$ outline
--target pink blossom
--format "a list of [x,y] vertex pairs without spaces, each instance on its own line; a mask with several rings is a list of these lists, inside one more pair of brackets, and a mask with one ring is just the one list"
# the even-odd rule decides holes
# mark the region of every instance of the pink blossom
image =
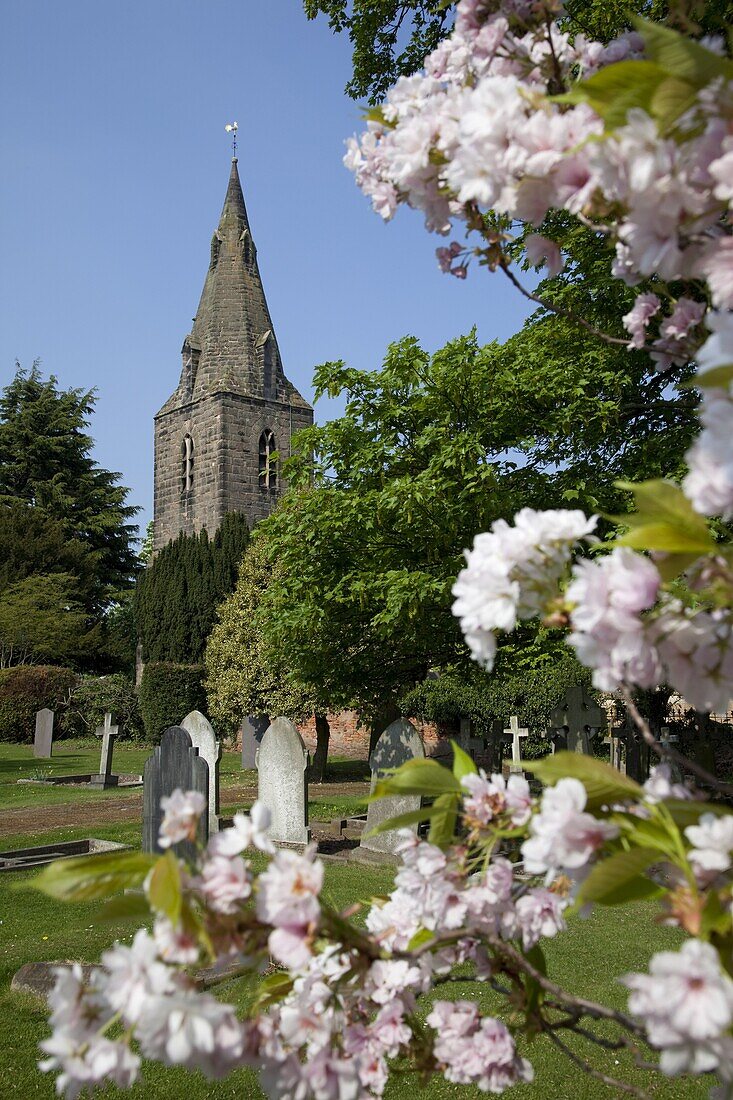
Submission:
[[593,685],[602,690],[614,690],[623,680],[644,687],[650,687],[659,682],[661,667],[658,653],[645,628],[641,613],[654,605],[661,581],[658,571],[649,559],[625,547],[619,547],[608,556],[592,561],[584,558],[573,567],[573,581],[566,593],[567,600],[573,607],[571,613],[572,632],[567,642],[574,648],[581,663],[593,669]]
[[126,1022],[131,1025],[138,1021],[148,998],[154,994],[169,993],[175,988],[174,971],[160,961],[156,942],[145,929],[139,929],[130,947],[117,943],[113,948],[102,955],[102,962],[106,972],[103,982],[104,996],[113,1010],[121,1012]]
[[64,1093],[69,1100],[74,1100],[82,1092],[93,1089],[96,1084],[108,1081],[123,1089],[130,1088],[137,1078],[140,1066],[140,1058],[131,1052],[126,1043],[111,1041],[97,1035],[81,1037],[67,1031],[57,1031],[49,1038],[41,1042],[40,1048],[51,1056],[39,1062],[39,1068],[44,1072],[60,1070],[56,1083],[57,1093]]
[[323,864],[313,858],[313,852],[302,855],[287,849],[280,849],[266,870],[260,875],[258,882],[257,915],[265,923],[279,927],[303,927],[318,920],[320,913],[318,897],[323,884]]
[[650,293],[643,293],[637,296],[631,311],[622,317],[622,323],[631,336],[629,347],[634,348],[640,348],[644,346],[646,339],[646,332],[650,319],[658,313],[661,304],[657,295]]
[[720,816],[707,812],[701,816],[697,825],[685,828],[685,835],[692,846],[688,857],[695,871],[696,877],[703,886],[707,885],[721,873],[730,869],[733,849],[733,815]]
[[249,815],[238,813],[234,815],[232,827],[213,834],[209,841],[209,850],[212,855],[223,856],[234,856],[240,854],[249,847],[254,847],[266,853],[272,853],[275,849],[268,835],[271,822],[270,810],[259,801],[253,804]]
[[654,804],[669,799],[677,799],[688,800],[692,798],[691,792],[683,784],[673,783],[671,765],[665,761],[651,768],[649,778],[644,782],[643,786],[646,801]]
[[198,941],[192,932],[180,926],[174,927],[168,918],[158,917],[155,922],[153,933],[158,954],[165,962],[183,965],[190,965],[196,963],[199,959],[201,950]]
[[562,270],[563,264],[559,248],[556,243],[538,234],[530,234],[525,241],[525,250],[527,258],[530,264],[535,267],[547,265],[549,277],[554,277]]
[[649,965],[649,974],[627,974],[622,980],[631,991],[628,1009],[643,1020],[651,1044],[662,1051],[660,1063],[664,1073],[674,1074],[687,1070],[698,1073],[715,1069],[719,1062],[720,1052],[717,1045],[724,1038],[733,1020],[733,982],[723,970],[716,951],[711,945],[693,939],[686,942],[678,953],[662,952],[654,955]]
[[733,237],[719,237],[709,244],[698,264],[698,270],[707,280],[711,293],[712,304],[718,310],[730,310],[733,306]]
[[502,775],[494,774],[488,780],[484,771],[480,770],[478,774],[465,775],[460,782],[468,793],[468,797],[464,796],[464,815],[486,826],[494,818],[506,813],[512,827],[519,827],[525,824],[531,815],[532,800],[527,779],[518,775],[511,775],[506,781]]
[[668,679],[695,709],[705,712],[725,712],[729,705],[733,680],[733,621],[729,609],[718,609],[711,612],[684,608],[679,601],[668,600],[654,625],[657,648],[666,669]]
[[442,1067],[446,1079],[457,1084],[475,1084],[481,1091],[499,1092],[520,1081],[532,1081],[533,1073],[530,1064],[518,1056],[512,1036],[503,1023],[491,1017],[480,1018],[477,1007],[464,1001],[455,1003],[436,1001],[425,1022],[435,1030],[434,1055]]
[[236,913],[242,902],[251,895],[251,884],[248,872],[248,865],[242,858],[237,856],[230,858],[218,855],[210,858],[204,863],[198,885],[209,906],[216,912],[231,914]]
[[189,1068],[197,1068],[209,1076],[221,1076],[232,1069],[243,1052],[243,1038],[242,1029],[230,1006],[222,1004],[211,995],[191,990],[180,990],[170,995],[153,996],[147,999],[136,1029],[136,1035],[145,1056],[158,1060],[167,1065],[183,1065]]
[[557,895],[544,888],[533,888],[518,899],[515,906],[516,915],[522,936],[524,950],[530,950],[542,937],[550,938],[566,928],[562,910],[569,904]]
[[171,795],[161,799],[161,806],[164,811],[164,817],[160,828],[159,843],[160,847],[165,848],[184,840],[195,840],[199,819],[206,807],[206,799],[200,792],[194,791],[184,792],[177,788]]
[[522,852],[525,870],[530,874],[540,874],[560,869],[574,872],[585,866],[595,852],[609,840],[618,835],[618,827],[610,822],[595,818],[584,810],[587,798],[585,788],[576,778],[563,778],[553,787],[543,790],[540,812],[532,818],[530,825],[531,837],[522,844]]

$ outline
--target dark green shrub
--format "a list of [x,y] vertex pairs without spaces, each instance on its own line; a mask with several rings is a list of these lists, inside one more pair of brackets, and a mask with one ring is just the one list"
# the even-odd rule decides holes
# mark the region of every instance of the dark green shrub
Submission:
[[120,673],[103,676],[83,676],[75,688],[68,714],[64,716],[64,724],[70,733],[76,736],[89,736],[103,723],[105,713],[110,712],[119,728],[119,739],[142,741],[145,732],[139,705],[138,694],[132,679]]
[[[58,712],[60,720],[67,708],[78,678],[71,668],[52,666],[38,666],[24,665],[0,670],[0,742],[33,743],[36,712],[40,709],[49,708]],[[65,731],[62,719],[55,726],[55,731],[62,736]]]
[[200,665],[184,665],[165,662],[150,662],[145,665],[139,695],[140,710],[145,730],[146,739],[152,743],[158,743],[166,727],[179,724],[190,711],[196,709],[206,713],[207,706],[204,685],[205,668]]
[[590,673],[579,665],[571,653],[537,669],[524,669],[519,673],[496,672],[490,675],[478,673],[463,677],[448,675],[425,681],[406,694],[400,701],[401,713],[439,724],[457,732],[460,718],[470,718],[480,734],[489,734],[496,720],[506,723],[512,714],[517,714],[522,726],[529,728],[530,734],[522,744],[522,756],[529,759],[545,756],[550,750],[550,744],[543,734],[549,725],[550,713],[562,700],[568,687],[578,683],[590,688]]

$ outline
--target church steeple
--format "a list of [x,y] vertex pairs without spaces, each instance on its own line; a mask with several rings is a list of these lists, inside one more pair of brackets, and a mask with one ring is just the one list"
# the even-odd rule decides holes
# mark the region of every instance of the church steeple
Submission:
[[[155,519],[155,545],[157,549],[183,530],[215,529],[228,511],[243,511],[252,523],[267,514],[284,488],[273,454],[288,457],[292,432],[313,422],[312,408],[285,377],[274,328],[265,297],[235,156],[232,163],[220,221],[212,238],[209,265],[193,326],[182,346],[183,365],[178,387],[156,416]],[[263,467],[263,439],[266,443]]]

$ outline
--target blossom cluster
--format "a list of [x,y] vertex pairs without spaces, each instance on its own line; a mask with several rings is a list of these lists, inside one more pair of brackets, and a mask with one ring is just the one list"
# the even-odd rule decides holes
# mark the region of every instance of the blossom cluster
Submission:
[[[444,849],[405,830],[398,848],[401,861],[390,897],[372,903],[364,930],[332,917],[322,899],[323,866],[312,851],[276,850],[268,836],[269,814],[260,803],[210,840],[194,867],[179,866],[184,900],[176,917],[157,910],[152,931],[138,930],[130,945],[115,943],[88,978],[79,966],[61,967],[50,999],[52,1035],[40,1044],[46,1056],[40,1068],[59,1071],[57,1090],[72,1098],[104,1081],[128,1088],[138,1077],[142,1058],[198,1070],[214,1080],[244,1066],[257,1069],[267,1096],[305,1100],[364,1100],[384,1094],[391,1058],[411,1057],[418,1069],[441,1073],[447,1081],[494,1093],[533,1078],[532,1065],[520,1054],[508,1023],[482,1012],[475,1000],[434,1000],[423,1024],[416,1014],[421,997],[439,987],[457,965],[471,968],[477,982],[493,981],[504,965],[503,944],[517,956],[566,929],[565,913],[595,864],[614,850],[622,834],[657,813],[663,800],[689,794],[672,784],[663,764],[634,799],[623,802],[612,817],[591,811],[585,787],[576,777],[562,778],[535,800],[524,776],[501,777],[474,770],[460,779],[462,836]],[[642,1019],[665,1073],[717,1071],[724,1081],[733,1076],[733,986],[712,946],[691,940],[677,955],[666,951],[652,958],[649,975],[626,975],[631,1010]],[[274,960],[282,969],[277,992],[259,1014],[242,1021],[231,1007],[198,987],[191,969],[204,963],[213,948],[216,964],[261,972]],[[686,827],[687,867],[701,890],[727,890],[733,855],[733,818],[701,811],[696,824]],[[160,840],[190,839],[202,809],[195,792],[177,791],[167,799]],[[501,836],[521,837],[521,861],[515,864],[494,849]],[[247,849],[263,852],[270,862],[258,876],[245,856]],[[153,869],[145,887],[152,904]],[[121,1023],[122,1039],[107,1034]]]

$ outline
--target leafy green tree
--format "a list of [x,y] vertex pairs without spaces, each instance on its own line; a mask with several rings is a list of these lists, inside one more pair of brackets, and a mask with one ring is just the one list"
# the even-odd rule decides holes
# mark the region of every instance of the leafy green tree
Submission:
[[242,515],[229,513],[211,540],[206,530],[193,535],[181,534],[161,550],[139,578],[134,597],[134,616],[144,660],[191,664],[199,663],[214,622],[216,608],[235,587],[240,563],[249,538],[247,523]]
[[330,730],[324,710],[323,695],[314,684],[306,684],[299,680],[282,660],[278,647],[273,642],[275,633],[262,607],[263,595],[279,571],[279,566],[269,560],[266,545],[262,539],[255,538],[243,558],[235,591],[221,605],[205,653],[207,699],[212,718],[234,733],[246,714],[284,715],[296,723],[316,714],[317,747],[311,771],[311,779],[322,781],[326,767]]
[[6,588],[0,593],[0,669],[22,664],[50,662],[78,662],[94,649],[96,641],[95,632],[89,630],[87,613],[77,597],[77,579],[66,573],[49,574],[33,574]]
[[60,390],[55,376],[44,379],[36,362],[30,372],[17,367],[15,378],[0,394],[0,500],[6,503],[24,502],[63,526],[68,537],[76,540],[87,549],[94,569],[85,574],[79,596],[90,615],[100,614],[113,600],[116,593],[131,587],[136,568],[134,545],[136,527],[130,522],[138,509],[126,503],[129,490],[119,484],[119,475],[101,468],[91,456],[93,441],[87,430],[96,399],[94,391]]
[[466,666],[467,652],[450,609],[452,585],[475,534],[524,507],[577,507],[622,513],[627,506],[625,494],[610,483],[614,477],[649,476],[675,468],[691,436],[693,398],[674,389],[633,411],[634,436],[657,441],[647,455],[629,439],[630,408],[638,398],[642,377],[654,388],[644,356],[624,350],[620,374],[617,349],[573,332],[574,339],[555,338],[555,317],[532,324],[505,345],[478,346],[474,335],[454,340],[431,358],[412,338],[391,346],[381,371],[359,372],[339,363],[323,365],[316,372],[316,394],[346,395],[345,416],[299,434],[299,452],[286,471],[293,490],[256,532],[277,571],[262,598],[262,610],[284,665],[305,683],[319,683],[332,708],[353,706],[372,717],[435,667]]

